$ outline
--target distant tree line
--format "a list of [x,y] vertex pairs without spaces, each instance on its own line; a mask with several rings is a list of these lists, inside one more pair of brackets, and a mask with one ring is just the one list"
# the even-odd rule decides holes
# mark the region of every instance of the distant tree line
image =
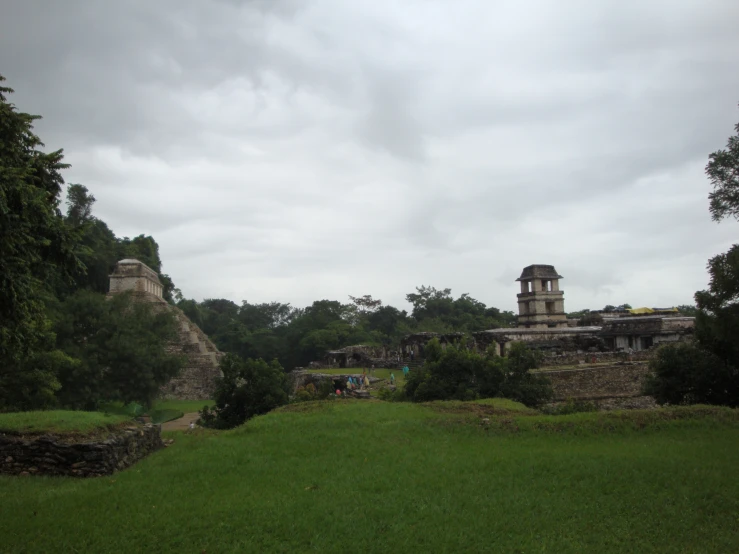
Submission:
[[327,351],[349,345],[359,344],[397,348],[402,337],[410,333],[425,331],[442,332],[460,331],[469,332],[508,326],[515,322],[515,314],[490,307],[466,294],[454,299],[450,289],[438,290],[434,287],[420,286],[406,297],[413,307],[410,314],[366,295],[361,297],[349,297],[350,301],[345,303],[334,300],[316,300],[309,307],[301,308],[278,302],[252,304],[244,300],[241,305],[227,299],[208,299],[202,302],[182,299],[176,305],[210,337],[222,351],[234,353],[244,358],[278,359],[281,365],[286,368],[307,365],[310,361],[321,360]]

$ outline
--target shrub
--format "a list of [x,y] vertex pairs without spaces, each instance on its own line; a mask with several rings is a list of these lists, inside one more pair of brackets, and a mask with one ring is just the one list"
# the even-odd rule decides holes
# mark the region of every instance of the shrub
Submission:
[[310,401],[315,399],[315,395],[312,395],[306,388],[301,386],[297,390],[293,401],[297,402],[301,402]]
[[407,400],[407,397],[404,390],[400,388],[393,390],[387,387],[383,387],[378,390],[377,394],[377,398],[384,401],[393,402],[399,402]]
[[739,403],[739,372],[716,355],[696,345],[683,343],[675,345],[666,345],[658,349],[655,357],[650,362],[650,368],[653,373],[646,381],[644,390],[645,394],[653,396],[659,404],[715,404],[736,407]]
[[326,399],[331,397],[335,394],[333,383],[333,381],[328,379],[324,379],[318,382],[318,387],[316,387],[316,399]]
[[220,428],[231,428],[242,424],[250,418],[267,412],[288,402],[287,383],[283,369],[275,359],[269,364],[260,358],[255,360],[249,359],[245,360],[234,354],[227,354],[222,360],[220,366],[224,376],[218,380],[214,397],[215,407],[211,409],[205,407],[201,413],[200,424],[207,427]]
[[549,380],[543,375],[530,373],[530,369],[536,369],[541,361],[541,354],[519,343],[513,344],[509,351],[508,357],[502,358],[490,350],[481,355],[460,345],[449,345],[444,350],[435,338],[426,347],[426,360],[423,366],[410,372],[404,388],[406,397],[414,401],[455,400],[469,400],[502,396],[523,403],[528,406],[537,406],[552,396]]

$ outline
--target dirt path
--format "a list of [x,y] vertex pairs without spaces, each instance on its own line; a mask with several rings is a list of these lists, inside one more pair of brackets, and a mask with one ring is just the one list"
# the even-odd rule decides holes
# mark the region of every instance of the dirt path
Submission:
[[199,417],[198,411],[193,413],[188,413],[184,414],[181,418],[167,422],[162,424],[162,431],[183,431],[189,429],[190,422],[195,422]]

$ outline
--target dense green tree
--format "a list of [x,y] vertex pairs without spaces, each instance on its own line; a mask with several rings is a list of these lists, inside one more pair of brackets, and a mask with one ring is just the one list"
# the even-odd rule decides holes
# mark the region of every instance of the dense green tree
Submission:
[[739,373],[736,368],[729,365],[718,356],[700,345],[688,344],[677,344],[662,346],[650,362],[652,373],[645,384],[645,394],[651,395],[661,404],[693,404],[697,403],[739,406]]
[[212,410],[205,408],[201,414],[201,423],[207,426],[217,428],[231,428],[242,424],[254,416],[266,413],[277,407],[287,403],[288,399],[286,376],[283,369],[276,360],[268,363],[261,359],[243,359],[233,354],[227,354],[222,360],[220,366],[224,376],[218,380],[214,398],[215,406]]
[[[734,244],[730,250],[709,260],[708,267],[710,278],[708,289],[696,293],[695,297],[698,310],[696,317],[696,336],[700,345],[720,359],[722,363],[715,371],[725,371],[725,380],[730,383],[725,387],[735,391],[739,390],[739,342],[737,338],[739,334],[739,245]],[[739,123],[735,127],[737,134],[728,138],[727,150],[720,150],[711,154],[705,171],[715,189],[709,194],[711,215],[716,222],[728,217],[739,219]]]
[[731,367],[739,367],[739,302],[739,245],[734,245],[727,253],[721,254],[709,260],[708,267],[710,278],[708,289],[696,293],[695,298],[699,310],[696,322],[696,337],[702,346],[715,354],[726,364]]
[[60,304],[55,327],[58,347],[80,363],[67,366],[57,374],[62,387],[57,394],[62,406],[91,409],[103,400],[135,401],[148,406],[152,404],[161,386],[177,375],[182,365],[180,358],[167,352],[167,343],[175,338],[176,326],[172,311],[156,310],[151,304],[132,302],[129,294],[117,295],[107,301],[102,294],[80,289]]
[[[735,406],[739,403],[739,319],[739,245],[734,245],[728,252],[716,256],[708,261],[709,288],[695,293],[697,310],[695,332],[697,344],[662,347],[651,364],[654,374],[647,384],[646,390],[662,403],[697,403],[723,404]],[[728,217],[739,219],[739,123],[735,128],[738,134],[729,138],[726,150],[720,150],[711,154],[706,169],[706,173],[714,189],[709,195],[711,216],[716,222]],[[679,306],[683,313],[690,312],[689,307]]]
[[12,89],[0,86],[0,238],[0,347],[0,358],[6,366],[16,364],[29,357],[45,342],[48,329],[42,295],[47,282],[70,277],[80,265],[73,252],[74,235],[65,224],[60,211],[60,196],[63,180],[60,171],[66,167],[61,150],[45,153],[38,149],[44,145],[33,132],[33,122],[40,117],[20,112],[6,99]]
[[92,220],[92,208],[96,200],[85,186],[78,184],[70,184],[67,189],[67,222],[73,227],[79,227]]
[[170,276],[161,272],[162,264],[159,252],[159,246],[153,237],[142,234],[132,239],[125,237],[120,240],[120,254],[121,258],[134,258],[144,263],[153,270],[158,273],[160,281],[162,285],[162,293],[165,300],[172,303],[180,299],[181,294],[174,284]]
[[378,299],[373,299],[371,295],[365,295],[361,297],[354,297],[350,295],[349,297],[353,304],[356,306],[359,313],[364,314],[375,312],[377,310],[382,307],[382,300]]
[[515,315],[511,312],[502,312],[496,308],[489,308],[483,303],[471,297],[468,293],[463,293],[459,298],[454,299],[449,288],[440,290],[433,287],[422,286],[416,288],[416,293],[411,293],[406,296],[407,301],[411,303],[413,307],[412,316],[416,322],[417,330],[443,333],[456,331],[463,332],[473,332],[482,330],[508,326],[516,320]]
[[683,316],[694,317],[697,315],[698,311],[697,307],[692,304],[687,304],[683,305],[678,305],[677,308],[678,310]]
[[729,137],[726,149],[719,150],[710,154],[708,163],[706,167],[706,173],[713,187],[713,191],[709,195],[711,216],[716,222],[728,217],[739,219],[739,122],[735,126],[736,134]]
[[367,328],[370,332],[379,333],[381,337],[381,341],[387,346],[398,345],[403,335],[410,333],[410,330],[407,312],[399,310],[392,306],[383,306],[367,314],[366,319]]
[[78,239],[75,244],[75,253],[82,262],[82,267],[74,274],[74,282],[70,284],[58,283],[56,288],[58,296],[64,296],[77,289],[84,288],[101,293],[107,293],[109,284],[109,276],[117,261],[122,257],[119,241],[105,223],[92,215],[95,198],[84,185],[72,184],[67,188],[67,207],[66,224],[76,231]]
[[442,348],[438,340],[434,339],[426,345],[426,361],[421,367],[413,369],[406,378],[405,391],[406,396],[414,401],[446,400],[450,399],[465,400],[500,396],[521,402],[529,406],[537,406],[552,397],[550,382],[545,376],[530,372],[540,364],[540,353],[529,349],[521,343],[513,344],[507,357],[499,357],[491,350],[482,354],[468,349],[461,344],[451,345]]
[[275,302],[256,304],[251,304],[244,301],[238,312],[238,318],[251,332],[260,329],[275,329],[281,326],[288,324],[296,314],[296,310],[289,304]]
[[512,344],[507,353],[504,373],[505,377],[500,388],[500,395],[507,398],[520,402],[528,406],[537,406],[552,398],[553,394],[549,380],[546,376],[531,371],[540,367],[543,355],[541,351],[529,348],[523,343],[518,342]]

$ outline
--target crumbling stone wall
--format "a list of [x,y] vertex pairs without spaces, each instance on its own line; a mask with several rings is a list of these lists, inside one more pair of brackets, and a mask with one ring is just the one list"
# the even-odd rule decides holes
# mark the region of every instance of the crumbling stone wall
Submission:
[[368,368],[373,365],[377,368],[391,368],[397,366],[398,353],[394,351],[389,351],[386,347],[380,346],[354,345],[344,347],[340,349],[327,352],[323,360],[310,362],[309,367],[313,369],[342,368],[349,368],[360,367]]
[[561,401],[569,399],[578,400],[597,400],[618,398],[641,397],[645,378],[650,372],[648,364],[643,362],[632,363],[616,364],[609,366],[598,366],[579,369],[555,370],[541,372],[550,379],[554,393],[554,400]]
[[128,467],[163,446],[159,426],[149,424],[139,426],[133,425],[124,428],[105,439],[89,442],[75,443],[53,435],[26,436],[0,432],[0,473],[15,475],[48,475],[82,477],[91,477],[111,474]]
[[198,400],[212,398],[215,390],[216,379],[222,375],[219,365],[220,361],[224,354],[220,352],[212,341],[178,308],[163,302],[167,309],[173,311],[178,325],[178,338],[167,347],[170,353],[184,356],[186,360],[179,376],[173,379],[161,388],[161,396],[166,399]]
[[[616,363],[624,361],[627,357],[626,352],[616,352],[608,351],[606,352],[576,352],[554,353],[545,353],[541,363],[542,367],[565,366],[596,363]],[[631,356],[631,361],[647,361],[653,357],[655,349],[634,351]]]

